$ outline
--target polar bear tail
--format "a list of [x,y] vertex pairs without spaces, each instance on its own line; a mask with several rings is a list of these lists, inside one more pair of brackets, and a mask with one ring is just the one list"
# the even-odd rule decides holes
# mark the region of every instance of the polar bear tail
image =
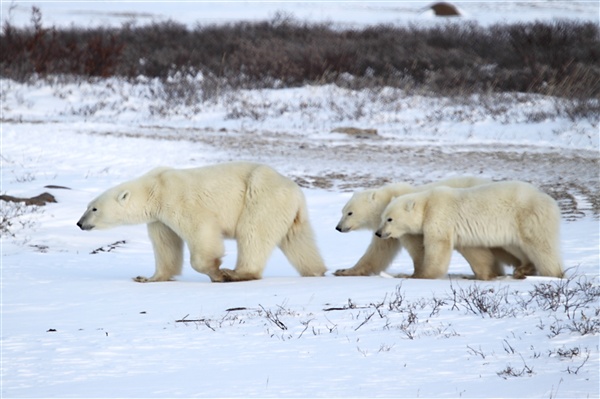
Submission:
[[315,242],[314,234],[309,221],[307,208],[305,203],[301,203],[297,211],[294,219],[288,231],[279,245],[280,248],[290,262],[302,276],[323,276],[326,271],[326,267]]

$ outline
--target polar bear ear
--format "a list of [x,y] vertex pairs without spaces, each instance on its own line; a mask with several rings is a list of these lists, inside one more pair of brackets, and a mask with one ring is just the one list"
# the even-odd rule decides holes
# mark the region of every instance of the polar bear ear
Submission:
[[404,205],[404,207],[405,211],[409,212],[413,210],[415,206],[415,201],[413,200],[408,200]]
[[118,195],[117,200],[119,203],[124,204],[128,201],[130,196],[130,191],[128,190],[124,190],[126,191],[123,191]]

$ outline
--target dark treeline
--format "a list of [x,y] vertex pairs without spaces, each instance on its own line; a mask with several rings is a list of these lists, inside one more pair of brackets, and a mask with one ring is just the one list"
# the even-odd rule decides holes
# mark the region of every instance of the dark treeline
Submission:
[[384,85],[424,90],[442,94],[486,92],[531,92],[580,99],[598,99],[600,92],[600,49],[599,26],[590,22],[561,21],[549,23],[535,22],[485,27],[467,23],[444,24],[433,27],[415,27],[375,26],[357,30],[337,30],[325,24],[305,24],[286,17],[264,22],[242,22],[224,25],[198,26],[192,30],[174,21],[143,26],[125,25],[118,29],[47,28],[43,26],[40,11],[33,7],[30,26],[24,29],[12,26],[9,21],[3,23],[0,48],[0,75],[23,82],[33,76],[64,74],[92,77],[118,76],[128,78],[142,76],[162,78],[202,73],[206,77],[222,81],[235,88],[296,86],[306,84],[341,83],[363,87]]

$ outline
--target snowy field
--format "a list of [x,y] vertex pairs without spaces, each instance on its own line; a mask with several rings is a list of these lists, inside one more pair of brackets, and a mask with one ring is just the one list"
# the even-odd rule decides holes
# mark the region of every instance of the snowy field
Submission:
[[[398,90],[350,91],[331,86],[225,93],[196,104],[174,104],[157,95],[157,81],[122,82],[116,79],[81,82],[53,78],[24,84],[2,79],[1,194],[30,198],[46,191],[54,194],[58,203],[24,208],[2,201],[2,216],[12,223],[2,234],[2,266],[1,397],[74,397],[500,397],[595,398],[600,396],[600,237],[597,205],[600,185],[598,120],[573,120],[553,113],[559,100],[542,96],[500,95],[464,100],[416,96]],[[75,224],[91,199],[109,187],[135,177],[156,166],[193,167],[234,160],[264,161],[303,186],[317,242],[330,272],[324,278],[300,278],[278,250],[270,258],[263,280],[219,285],[192,270],[187,259],[181,276],[172,282],[138,284],[130,278],[154,273],[154,259],[144,225],[83,233]],[[410,258],[403,252],[383,276],[334,278],[331,272],[354,265],[370,242],[370,232],[337,233],[335,226],[352,191],[395,180],[420,184],[455,175],[476,175],[500,180],[520,178],[556,195],[563,211],[561,248],[568,277],[562,280],[541,277],[513,280],[509,276],[490,282],[474,281],[466,260],[454,253],[448,278],[432,281],[391,278],[396,273],[411,273]],[[169,18],[187,23],[271,18],[279,9],[311,21],[332,20],[344,25],[379,23],[432,23],[433,17],[417,11],[428,3],[176,3],[48,3],[39,3],[46,24],[121,24],[125,18],[141,23]],[[598,2],[460,2],[464,13],[485,23],[564,17],[598,20]],[[27,23],[31,3],[12,3],[12,21]],[[344,126],[378,130],[367,138],[331,131]],[[235,242],[228,242],[223,267],[233,267],[236,255]],[[2,3],[3,21],[11,3]]]

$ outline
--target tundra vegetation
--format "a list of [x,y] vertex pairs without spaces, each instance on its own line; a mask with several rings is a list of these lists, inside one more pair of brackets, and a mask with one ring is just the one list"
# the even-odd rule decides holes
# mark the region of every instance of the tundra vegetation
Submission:
[[301,22],[288,15],[277,14],[271,21],[200,25],[192,29],[173,21],[136,26],[132,23],[116,28],[46,27],[40,10],[33,5],[30,26],[21,29],[11,25],[10,16],[3,24],[0,45],[0,76],[23,82],[50,76],[83,79],[118,77],[129,80],[158,78],[163,86],[158,92],[174,101],[204,101],[228,92],[244,89],[294,87],[305,85],[334,84],[346,88],[379,90],[383,87],[399,88],[413,93],[463,97],[475,94],[517,92],[555,96],[566,103],[560,110],[573,118],[596,118],[600,111],[600,38],[598,25],[591,22],[567,21],[500,24],[483,27],[473,22],[447,23],[428,27],[379,25],[356,29],[339,29],[330,24]]

